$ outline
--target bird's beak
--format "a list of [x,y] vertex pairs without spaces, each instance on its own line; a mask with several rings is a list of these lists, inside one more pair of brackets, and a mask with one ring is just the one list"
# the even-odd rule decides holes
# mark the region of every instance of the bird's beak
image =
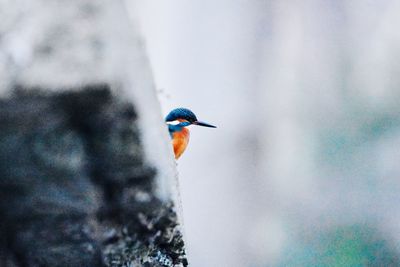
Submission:
[[192,123],[195,125],[207,127],[214,128],[218,128],[215,126],[204,122],[196,121]]

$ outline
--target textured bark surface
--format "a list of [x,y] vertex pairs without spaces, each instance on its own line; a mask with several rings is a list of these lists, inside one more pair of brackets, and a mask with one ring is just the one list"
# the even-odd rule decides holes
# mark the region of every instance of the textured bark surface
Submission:
[[114,97],[107,85],[93,85],[74,92],[66,90],[62,93],[48,93],[38,90],[17,89],[12,97],[4,99],[0,102],[0,186],[1,199],[0,206],[2,245],[1,243],[2,266],[187,266],[181,233],[177,227],[178,223],[172,202],[159,199],[155,193],[155,170],[144,163],[137,122],[137,115],[133,105]]

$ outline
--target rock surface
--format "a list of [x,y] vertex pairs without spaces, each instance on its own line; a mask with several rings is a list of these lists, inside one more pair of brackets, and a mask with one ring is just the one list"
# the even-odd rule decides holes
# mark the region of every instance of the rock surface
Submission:
[[155,176],[156,170],[145,163],[137,121],[137,113],[133,105],[114,95],[107,84],[95,84],[71,91],[66,89],[59,93],[50,93],[43,88],[15,88],[13,95],[0,101],[0,206],[1,266],[187,266],[182,238],[173,202],[160,199],[156,193]]
[[13,267],[40,266],[77,266],[81,267],[112,266],[187,266],[179,215],[180,207],[177,190],[174,185],[177,174],[167,131],[163,123],[149,64],[140,35],[121,0],[36,0],[0,0],[0,121],[0,266]]

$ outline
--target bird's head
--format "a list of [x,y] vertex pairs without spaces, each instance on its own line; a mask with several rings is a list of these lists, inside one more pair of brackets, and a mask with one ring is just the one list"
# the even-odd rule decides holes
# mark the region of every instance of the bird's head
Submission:
[[177,108],[173,110],[167,115],[165,121],[168,123],[183,127],[191,125],[195,125],[207,127],[216,128],[217,127],[210,124],[204,122],[198,121],[196,116],[191,110],[184,108]]

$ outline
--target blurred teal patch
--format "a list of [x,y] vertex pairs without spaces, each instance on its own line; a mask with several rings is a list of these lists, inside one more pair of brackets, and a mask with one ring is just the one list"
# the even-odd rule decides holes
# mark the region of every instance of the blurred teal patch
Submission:
[[399,255],[395,246],[377,231],[375,229],[360,225],[354,225],[352,226],[340,226],[329,230],[325,232],[315,232],[304,240],[286,248],[286,253],[282,253],[282,261],[276,266],[300,266],[338,267],[347,266],[355,267],[362,266],[400,266],[400,260]]
[[353,112],[348,113],[343,119],[331,122],[327,125],[321,125],[318,136],[318,143],[315,157],[320,165],[329,167],[340,171],[351,172],[355,170],[359,171],[359,174],[365,177],[370,175],[374,176],[374,149],[378,141],[389,138],[400,131],[400,116],[397,114],[362,112]]

